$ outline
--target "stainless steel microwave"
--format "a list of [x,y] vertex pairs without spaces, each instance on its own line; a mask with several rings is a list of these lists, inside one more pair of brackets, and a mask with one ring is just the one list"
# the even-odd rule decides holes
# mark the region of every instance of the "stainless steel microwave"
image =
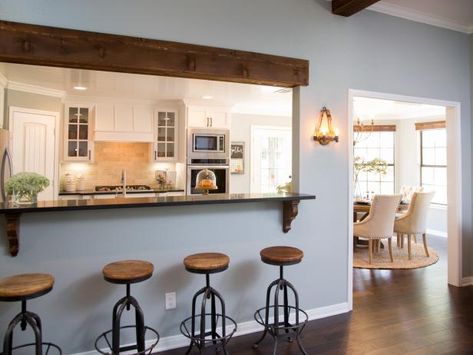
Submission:
[[188,148],[188,164],[205,163],[205,160],[213,161],[218,160],[228,160],[230,158],[229,145],[229,130],[199,129],[193,129],[189,131]]

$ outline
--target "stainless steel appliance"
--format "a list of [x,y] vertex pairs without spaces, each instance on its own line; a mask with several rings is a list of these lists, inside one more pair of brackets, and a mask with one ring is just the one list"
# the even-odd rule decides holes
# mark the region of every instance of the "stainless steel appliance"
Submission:
[[229,151],[229,130],[209,129],[191,129],[188,133],[188,142],[187,149],[188,147],[187,164],[207,164],[228,165],[230,152]]
[[202,194],[202,191],[196,189],[196,181],[198,173],[204,169],[210,170],[215,174],[216,178],[217,190],[210,190],[208,194],[223,194],[229,192],[229,166],[227,165],[214,166],[204,165],[188,165],[187,170],[187,195]]
[[7,195],[5,189],[5,184],[7,180],[11,177],[13,169],[12,164],[12,159],[11,154],[9,150],[9,131],[4,129],[0,129],[0,155],[1,159],[0,172],[0,198],[2,202],[7,200]]

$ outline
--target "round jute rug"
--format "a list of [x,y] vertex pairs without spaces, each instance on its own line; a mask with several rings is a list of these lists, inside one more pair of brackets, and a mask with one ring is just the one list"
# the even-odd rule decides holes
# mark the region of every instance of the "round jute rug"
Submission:
[[439,257],[436,251],[429,247],[429,257],[426,256],[422,243],[412,243],[412,257],[410,261],[408,258],[408,251],[406,243],[402,249],[397,247],[395,239],[393,237],[393,247],[392,245],[394,263],[391,263],[387,246],[387,241],[383,239],[384,249],[380,249],[380,252],[374,252],[373,257],[372,264],[369,264],[368,259],[368,248],[357,246],[354,250],[353,268],[379,269],[413,269],[426,267],[436,263],[438,261]]

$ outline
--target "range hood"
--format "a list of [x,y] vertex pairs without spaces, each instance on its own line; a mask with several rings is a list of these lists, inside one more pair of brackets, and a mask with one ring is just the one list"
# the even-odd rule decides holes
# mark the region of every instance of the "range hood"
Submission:
[[127,132],[107,131],[95,131],[94,137],[94,141],[101,142],[133,142],[152,143],[154,142],[153,137],[153,132],[135,132],[131,131]]

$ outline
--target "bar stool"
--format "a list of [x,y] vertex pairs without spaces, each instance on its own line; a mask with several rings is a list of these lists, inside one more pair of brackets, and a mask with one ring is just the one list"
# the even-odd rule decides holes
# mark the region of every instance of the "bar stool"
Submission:
[[[252,346],[256,349],[268,333],[273,337],[274,341],[273,355],[277,353],[278,339],[281,334],[287,334],[289,342],[292,342],[291,333],[294,334],[299,348],[303,354],[307,354],[300,340],[300,335],[308,321],[308,317],[307,313],[299,308],[299,299],[298,294],[294,286],[288,281],[284,279],[283,271],[283,267],[300,263],[303,257],[303,252],[299,249],[293,247],[283,246],[277,246],[264,249],[260,251],[261,260],[265,263],[271,265],[279,266],[280,270],[280,274],[279,278],[272,282],[267,289],[266,298],[266,305],[256,311],[254,316],[256,321],[260,324],[264,326],[264,332],[260,339]],[[294,305],[290,305],[288,288],[292,291],[294,301]],[[274,287],[274,302],[271,304],[270,300],[273,287]],[[282,306],[279,302],[280,292],[282,292],[283,300]],[[271,312],[274,320],[270,323],[270,316]],[[280,312],[282,312],[282,319],[280,322]]]
[[[136,354],[150,354],[159,341],[159,335],[157,331],[145,325],[143,312],[137,300],[130,293],[131,284],[141,282],[148,279],[152,276],[154,269],[154,265],[146,261],[136,260],[127,260],[110,263],[103,268],[103,275],[105,280],[111,283],[126,285],[126,296],[122,298],[114,305],[113,314],[112,329],[103,333],[95,340],[95,349],[102,354],[113,355],[117,355],[124,351],[137,350]],[[120,331],[124,329],[129,329],[134,327],[136,334],[136,343],[125,346],[120,346]],[[129,311],[132,305],[135,310],[135,325],[121,326],[121,317],[125,309]],[[145,336],[147,331],[151,332],[156,338],[148,348],[145,348]],[[112,333],[112,343],[111,345],[108,337]],[[107,352],[102,349],[109,349],[112,352]],[[104,346],[100,346],[102,342]]]
[[[4,339],[3,351],[2,355],[11,355],[13,350],[30,347],[34,346],[35,350],[34,355],[43,355],[43,346],[46,346],[46,355],[52,347],[61,355],[63,351],[55,344],[42,341],[42,325],[40,317],[36,314],[27,310],[27,300],[39,297],[48,293],[52,290],[54,283],[54,278],[51,274],[32,273],[30,274],[20,274],[0,279],[0,301],[5,302],[14,302],[21,301],[21,312],[15,316],[8,326]],[[21,330],[25,331],[28,325],[32,328],[35,338],[35,342],[21,345],[13,347],[13,337],[14,329],[20,323]]]
[[[236,330],[236,322],[225,314],[225,303],[223,297],[215,289],[210,286],[210,274],[222,272],[228,268],[230,259],[227,255],[219,253],[202,253],[188,256],[184,259],[184,263],[186,270],[192,273],[202,274],[206,274],[206,286],[201,289],[193,296],[192,305],[192,315],[181,322],[180,329],[182,334],[191,340],[189,347],[186,354],[190,353],[194,345],[198,348],[201,354],[207,344],[213,344],[214,348],[220,345],[225,355],[227,354],[226,345]],[[201,309],[200,314],[196,314],[196,306],[197,298],[202,294]],[[206,331],[206,321],[209,317],[211,326],[210,331]],[[210,313],[207,312],[207,300],[211,300],[211,306]],[[232,328],[231,332],[227,333],[227,323],[231,324]],[[196,332],[196,320],[200,323],[199,331]],[[216,331],[220,320],[221,334]],[[217,305],[216,298],[219,302],[220,313],[217,312]]]

